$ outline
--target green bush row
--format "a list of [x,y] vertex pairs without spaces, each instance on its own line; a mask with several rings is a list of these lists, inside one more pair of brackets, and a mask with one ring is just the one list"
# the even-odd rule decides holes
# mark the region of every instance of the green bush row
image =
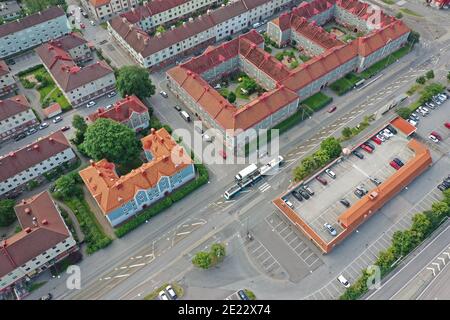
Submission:
[[[390,247],[383,251],[379,252],[375,265],[380,267],[381,277],[385,276],[393,269],[396,262],[397,261],[411,252],[435,230],[446,217],[450,217],[450,190],[444,191],[444,200],[436,202],[432,205],[431,210],[415,214],[412,218],[412,224],[411,228],[403,231],[396,231],[393,235]],[[362,275],[357,279],[355,283],[350,286],[340,298],[342,300],[355,300],[359,298],[368,291],[367,280],[371,273],[364,269]]]
[[197,179],[190,182],[176,190],[171,194],[166,197],[140,213],[129,221],[124,223],[120,227],[116,228],[115,233],[118,238],[122,237],[131,231],[135,229],[145,222],[171,206],[175,202],[179,201],[208,182],[209,176],[208,172],[205,166],[201,164],[195,164],[196,171],[199,173]]
[[328,96],[321,92],[319,92],[301,102],[303,103],[301,104],[305,105],[311,109],[315,112],[320,110],[332,102],[333,98]]
[[44,67],[42,64],[40,64],[35,66],[34,66],[22,71],[17,74],[19,76],[17,77],[22,77],[27,75],[31,73]]

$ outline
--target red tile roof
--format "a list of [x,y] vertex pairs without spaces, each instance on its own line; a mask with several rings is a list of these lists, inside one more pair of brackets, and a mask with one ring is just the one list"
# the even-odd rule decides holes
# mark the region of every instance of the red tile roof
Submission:
[[[105,215],[131,200],[135,195],[138,190],[145,190],[154,187],[163,176],[170,176],[182,170],[192,163],[192,160],[183,148],[177,144],[166,130],[163,128],[156,131],[153,128],[150,135],[142,139],[144,150],[149,150],[153,156],[153,160],[144,164],[139,168],[134,170],[128,174],[120,177],[116,174],[114,164],[106,160],[102,160],[96,163],[92,162],[90,166],[79,172],[80,175],[90,192],[96,200]],[[174,162],[174,159],[179,159],[180,163]]]
[[0,25],[0,37],[4,37],[8,35],[13,33],[18,32],[31,27],[59,17],[61,16],[65,16],[65,11],[58,7],[50,7],[50,8],[41,12],[30,15],[20,20],[7,23]]
[[45,191],[27,200],[24,200],[15,207],[15,211],[20,224],[23,230],[9,238],[0,242],[0,278],[46,251],[71,236],[70,232],[67,228],[49,193]]
[[293,15],[291,21],[291,28],[298,33],[304,37],[315,43],[321,47],[327,49],[344,44],[343,42],[337,39],[335,35],[325,31],[322,27],[318,26],[315,21],[309,22],[305,17],[300,17]]
[[107,110],[100,108],[96,112],[91,114],[88,116],[89,120],[93,122],[99,118],[108,118],[114,120],[118,122],[122,122],[129,119],[133,112],[141,114],[143,113],[147,113],[148,109],[139,98],[134,95],[132,95],[114,103],[113,107]]
[[62,113],[62,109],[60,105],[58,103],[54,103],[48,107],[44,109],[43,110],[44,115],[48,118],[52,115]]
[[19,95],[7,99],[5,100],[0,100],[0,121],[2,121],[11,117],[12,116],[30,109],[30,105],[27,100],[25,96],[21,95]]
[[179,6],[192,0],[153,0],[144,5],[133,8],[129,11],[125,13],[121,14],[121,16],[126,18],[130,23],[136,23],[146,18],[160,13],[171,9]]
[[54,40],[49,41],[48,43],[57,47],[58,47],[67,52],[72,49],[88,43],[88,42],[78,33],[73,32],[69,34]]
[[18,150],[9,153],[0,157],[0,181],[3,181],[14,176],[19,173],[69,148],[71,148],[69,142],[61,131],[58,131],[47,136],[39,139],[35,142]]
[[[377,23],[379,21],[372,21],[371,15],[373,17],[373,9],[368,9],[372,6],[367,3],[361,2],[357,0],[336,0],[336,4],[362,20],[373,23]],[[380,13],[380,23],[382,27],[394,21],[396,19],[387,15],[381,10]]]
[[6,64],[4,60],[0,60],[0,77],[4,76],[10,73],[10,69],[8,65]]
[[104,6],[105,5],[110,4],[111,0],[89,0],[89,1],[93,6],[97,8],[98,7]]
[[103,61],[98,61],[95,63],[82,68],[78,67],[69,54],[61,48],[50,43],[46,43],[35,49],[40,58],[50,71],[56,81],[65,92],[69,92],[79,87],[113,73],[114,73],[113,69]]

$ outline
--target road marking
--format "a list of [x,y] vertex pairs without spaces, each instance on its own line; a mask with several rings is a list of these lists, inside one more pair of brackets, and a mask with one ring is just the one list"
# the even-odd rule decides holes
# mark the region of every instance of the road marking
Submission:
[[136,259],[138,259],[142,258],[142,256],[137,256]]
[[192,232],[189,231],[187,232],[185,232],[177,233],[176,236],[185,235],[185,234],[189,234]]
[[437,266],[438,270],[439,272],[440,270],[440,264],[438,263],[433,262],[432,264]]
[[199,222],[195,223],[192,223],[191,226],[202,225],[203,225],[207,222]]
[[432,271],[433,275],[433,276],[437,276],[436,275],[434,268],[427,267],[427,269]]
[[128,268],[127,266],[124,266],[120,268],[122,270]]
[[113,278],[120,278],[129,276],[131,274],[124,274],[122,275],[118,275]]
[[137,264],[129,266],[129,268],[133,268],[143,266],[146,264],[144,263],[139,263],[141,264]]

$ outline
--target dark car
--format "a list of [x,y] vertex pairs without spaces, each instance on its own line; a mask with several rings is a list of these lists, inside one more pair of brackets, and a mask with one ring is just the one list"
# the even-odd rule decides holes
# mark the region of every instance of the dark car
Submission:
[[41,297],[40,300],[51,300],[53,297],[54,296],[50,293],[48,293],[48,294]]
[[364,155],[358,151],[356,150],[355,150],[352,152],[353,154],[354,155],[360,159],[364,159]]
[[177,105],[175,105],[174,107],[175,111],[176,109],[179,113],[182,109]]
[[341,199],[340,202],[342,204],[346,207],[348,207],[346,208],[350,207],[350,203],[349,201],[345,199]]
[[26,135],[25,133],[22,133],[18,135],[13,139],[16,141],[18,141],[23,139],[27,136]]
[[238,294],[242,301],[243,300],[250,300],[249,298],[243,290],[239,290],[238,293]]
[[388,124],[387,129],[393,133],[394,135],[398,133],[396,129],[391,125],[389,125]]
[[377,186],[379,186],[382,182],[380,180],[375,177],[370,177],[370,180]]
[[358,198],[362,198],[364,195],[364,193],[360,190],[359,189],[355,189],[354,193]]
[[70,130],[70,126],[63,126],[61,129],[61,131],[66,131]]
[[299,201],[303,201],[303,198],[301,194],[297,190],[293,190],[295,191],[292,191],[292,195]]
[[338,108],[335,106],[331,106],[328,111],[328,113],[332,113]]
[[373,149],[375,149],[375,145],[372,143],[368,141],[367,140],[364,144],[368,146]]
[[305,191],[308,195],[312,196],[314,195],[314,191],[307,185],[304,185],[300,187],[300,190]]
[[399,165],[401,167],[405,164],[398,158],[394,158],[393,161]]
[[318,181],[323,185],[327,185],[327,180],[326,180],[322,177],[321,176],[317,176],[316,179]]
[[446,186],[443,184],[439,184],[437,187],[439,190],[443,192],[443,191],[447,190]]
[[299,192],[302,196],[303,198],[307,200],[310,199],[310,195],[306,192],[302,190],[299,190]]

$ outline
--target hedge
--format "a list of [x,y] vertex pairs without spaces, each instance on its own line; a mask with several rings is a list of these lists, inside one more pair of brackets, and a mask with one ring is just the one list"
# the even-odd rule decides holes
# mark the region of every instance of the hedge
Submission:
[[208,182],[209,178],[208,172],[205,166],[201,164],[195,164],[195,167],[198,173],[198,178],[181,187],[160,201],[156,203],[150,207],[144,210],[129,221],[123,224],[114,230],[117,237],[122,237],[131,231],[135,229],[148,220],[170,207],[173,203],[178,201],[182,199]]
[[311,109],[316,112],[320,110],[332,102],[333,98],[328,96],[321,92],[318,92],[310,97],[303,101],[302,102],[303,105],[305,105]]
[[38,64],[38,65],[31,67],[25,70],[21,71],[17,74],[19,76],[17,77],[22,77],[39,69],[44,67],[43,64]]

